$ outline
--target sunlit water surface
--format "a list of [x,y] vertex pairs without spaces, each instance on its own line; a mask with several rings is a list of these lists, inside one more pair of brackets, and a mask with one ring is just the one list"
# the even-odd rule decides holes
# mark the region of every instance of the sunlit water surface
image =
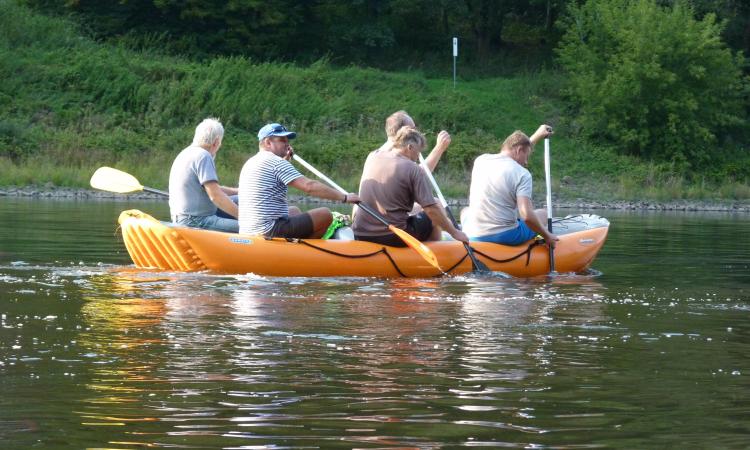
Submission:
[[474,276],[416,280],[277,278],[148,272],[133,269],[114,221],[121,210],[136,207],[166,218],[166,204],[154,202],[139,203],[52,201],[0,198],[0,448],[460,448],[750,448],[750,217],[743,215],[688,213],[604,213],[612,223],[609,240],[590,272],[527,280]]

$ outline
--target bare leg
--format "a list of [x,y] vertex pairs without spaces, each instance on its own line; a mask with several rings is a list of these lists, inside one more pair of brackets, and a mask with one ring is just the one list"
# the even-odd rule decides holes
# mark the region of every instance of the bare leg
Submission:
[[311,216],[313,223],[313,233],[309,238],[319,238],[323,236],[332,222],[333,218],[331,211],[327,208],[316,208],[306,212]]
[[[426,240],[431,241],[438,241],[442,240],[442,228],[433,222],[432,225],[432,231],[428,239]],[[440,208],[448,221],[450,221],[448,218],[447,211],[442,207],[440,207]]]
[[442,240],[442,231],[441,227],[437,226],[438,225],[433,224],[433,228],[431,233],[428,239],[426,240],[431,241],[438,241]]

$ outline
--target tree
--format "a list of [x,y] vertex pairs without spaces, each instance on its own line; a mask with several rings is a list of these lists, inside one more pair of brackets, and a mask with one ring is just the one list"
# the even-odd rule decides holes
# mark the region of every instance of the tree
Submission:
[[460,37],[464,61],[486,63],[513,51],[513,45],[521,44],[524,55],[533,47],[551,48],[551,27],[568,0],[221,0],[18,0],[40,9],[57,13],[73,13],[83,19],[85,26],[98,37],[115,39],[133,46],[163,46],[168,51],[198,56],[225,55],[242,55],[259,59],[310,62],[326,56],[338,63],[355,62],[389,67],[416,66],[442,60],[450,48],[450,37]]
[[742,57],[733,55],[720,38],[722,28],[712,13],[697,21],[691,7],[682,1],[671,7],[658,6],[653,0],[589,0],[581,6],[572,6],[563,22],[567,30],[558,49],[559,60],[569,76],[568,97],[579,113],[578,120],[586,134],[609,140],[624,151],[655,160],[676,162],[680,166],[697,168],[710,161],[720,139],[745,123],[743,90],[747,84],[741,73]]
[[[750,3],[746,0],[690,0],[693,7],[697,18],[701,18],[708,14],[715,14],[718,20],[726,22],[722,35],[729,46],[736,50],[741,50],[746,53],[750,52]],[[665,5],[673,6],[676,0],[660,0]]]

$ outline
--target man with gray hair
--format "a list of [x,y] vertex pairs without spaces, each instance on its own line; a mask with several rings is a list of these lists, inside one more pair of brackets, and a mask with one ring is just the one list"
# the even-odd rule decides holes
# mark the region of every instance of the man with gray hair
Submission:
[[[180,152],[172,164],[169,180],[169,201],[171,218],[174,223],[185,226],[227,232],[238,232],[238,206],[228,196],[238,194],[238,189],[219,185],[214,159],[222,144],[224,129],[220,122],[213,118],[206,118],[196,128],[192,144]],[[218,207],[235,219],[216,216]]]
[[[387,140],[383,145],[369,155],[383,151],[390,151],[393,147],[395,136],[402,127],[407,127],[416,128],[415,122],[407,112],[403,110],[399,110],[390,115],[386,120],[385,124],[385,128]],[[451,142],[451,136],[447,131],[441,130],[438,134],[436,144],[425,160],[427,166],[433,173],[442,156],[448,148]]]
[[[369,153],[365,162],[365,167],[367,167],[373,157],[381,153],[393,150],[395,138],[399,130],[404,127],[416,128],[415,122],[409,114],[404,110],[399,110],[388,116],[385,122],[386,141],[378,148]],[[447,131],[441,130],[438,134],[435,147],[431,151],[425,159],[425,164],[429,168],[430,172],[434,172],[437,165],[442,156],[448,148],[451,142],[451,136]],[[421,208],[415,204],[412,213],[416,214]],[[355,205],[353,209],[353,218],[356,216],[358,209]],[[360,193],[363,187],[360,183]]]
[[[468,237],[454,226],[447,217],[443,208],[434,197],[426,175],[417,162],[420,152],[424,149],[426,142],[423,134],[412,127],[404,126],[397,131],[392,140],[392,148],[387,151],[374,152],[365,165],[360,185],[360,197],[362,201],[376,209],[390,223],[422,241],[439,240],[443,229],[457,240],[468,243]],[[384,245],[402,247],[407,245],[385,225],[367,214],[357,213],[354,218],[352,226],[356,239],[373,242]],[[421,207],[419,212],[410,214],[415,202]]]

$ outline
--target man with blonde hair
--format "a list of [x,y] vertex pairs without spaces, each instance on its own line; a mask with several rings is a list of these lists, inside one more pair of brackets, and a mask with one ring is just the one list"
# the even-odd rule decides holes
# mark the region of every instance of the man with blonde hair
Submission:
[[206,118],[196,128],[192,144],[180,152],[172,164],[169,180],[169,201],[171,218],[174,223],[186,226],[228,232],[238,232],[238,220],[217,216],[217,207],[236,219],[239,207],[227,196],[237,194],[237,188],[226,187],[219,184],[214,160],[222,144],[224,129],[220,122],[213,118]]
[[530,138],[520,131],[516,131],[506,138],[498,154],[483,154],[476,158],[472,172],[469,201],[469,206],[462,215],[463,228],[473,241],[491,242],[507,245],[519,245],[535,237],[537,233],[543,236],[548,245],[554,247],[558,238],[542,225],[547,222],[546,211],[542,209],[534,210],[532,200],[532,177],[526,167],[534,145],[541,140],[552,134],[552,128],[542,124]]
[[[400,128],[392,140],[392,148],[388,151],[375,152],[366,162],[360,184],[360,197],[363,202],[377,210],[390,223],[406,231],[420,241],[440,240],[442,228],[456,239],[468,243],[468,237],[462,232],[454,227],[442,208],[435,199],[426,175],[417,162],[420,152],[424,149],[426,142],[423,134],[411,127],[406,126]],[[360,213],[356,214],[352,226],[356,239],[368,241],[391,246],[402,247],[406,244],[382,223],[369,215]],[[423,210],[417,214],[409,215],[415,202],[421,206]]]

